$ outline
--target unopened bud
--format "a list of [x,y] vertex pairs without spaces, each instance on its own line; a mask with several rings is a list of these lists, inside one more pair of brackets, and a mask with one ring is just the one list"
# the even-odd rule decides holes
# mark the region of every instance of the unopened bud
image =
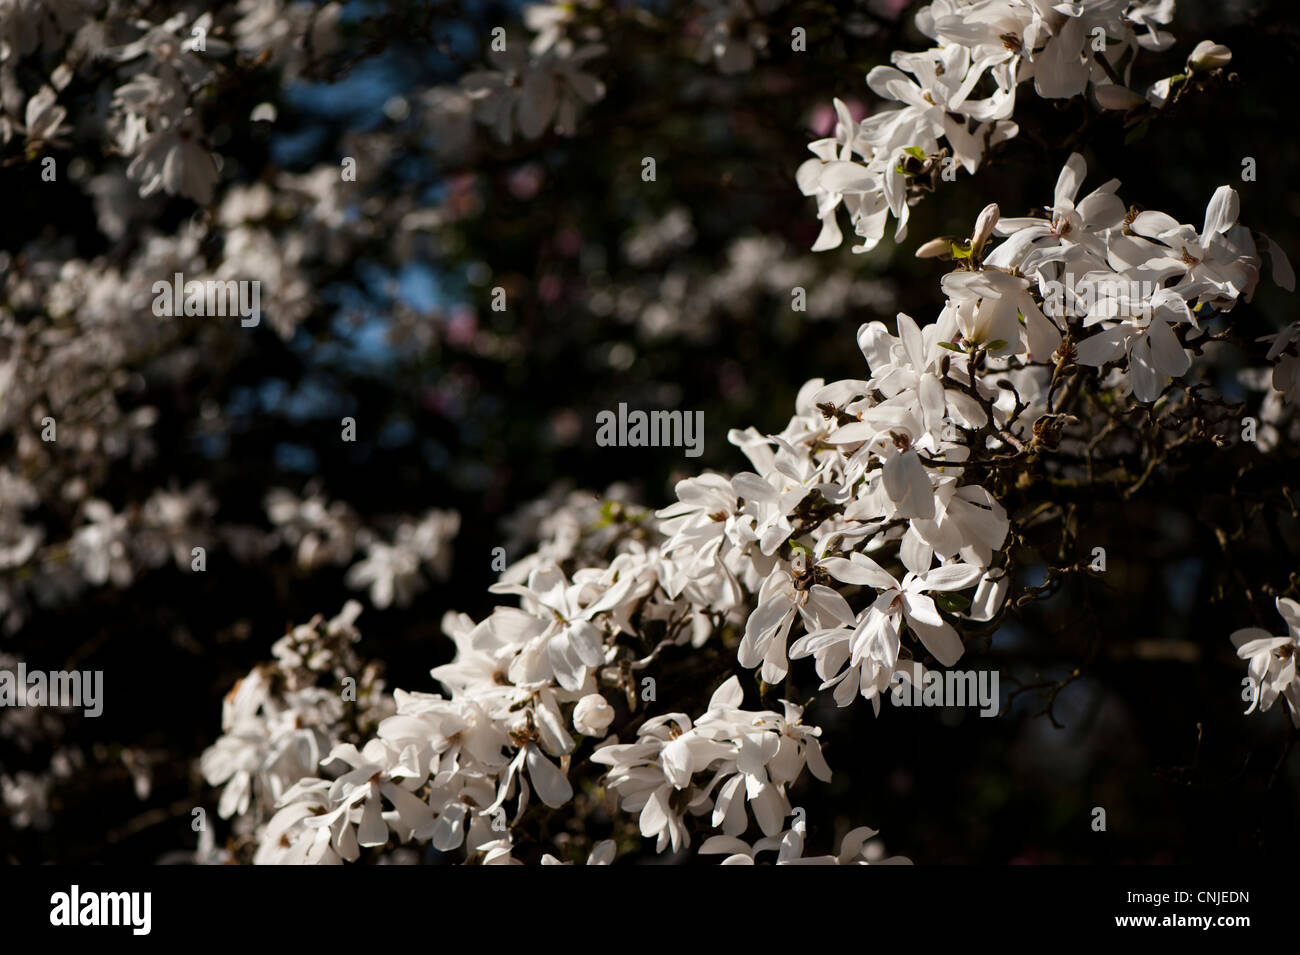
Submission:
[[614,719],[615,713],[612,706],[599,694],[589,694],[579,700],[573,712],[573,721],[576,730],[583,735],[595,737],[601,736]]
[[941,237],[927,241],[918,248],[915,255],[918,259],[933,258],[943,258],[950,257],[951,249],[951,239]]
[[1199,71],[1216,69],[1227,65],[1233,59],[1229,47],[1209,41],[1202,41],[1194,49],[1188,59],[1187,63],[1189,71]]
[[974,253],[978,254],[991,235],[1000,215],[1000,211],[997,203],[990,203],[981,212],[977,220],[971,240],[971,247]]

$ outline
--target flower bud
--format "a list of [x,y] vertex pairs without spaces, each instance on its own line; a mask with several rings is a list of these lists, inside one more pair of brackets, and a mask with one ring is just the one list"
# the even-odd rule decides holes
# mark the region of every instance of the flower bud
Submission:
[[991,203],[982,210],[977,220],[971,239],[971,247],[975,255],[979,253],[989,238],[1000,216],[1000,211],[997,203]]
[[930,240],[923,244],[916,250],[915,257],[920,259],[940,257],[946,257],[950,255],[951,241],[947,238],[941,237]]
[[1207,40],[1200,43],[1195,47],[1187,61],[1188,70],[1193,72],[1216,69],[1225,66],[1231,61],[1232,57],[1230,49],[1222,44],[1217,44]]
[[589,694],[578,701],[573,713],[574,728],[582,735],[595,737],[602,736],[615,717],[614,708],[599,694]]

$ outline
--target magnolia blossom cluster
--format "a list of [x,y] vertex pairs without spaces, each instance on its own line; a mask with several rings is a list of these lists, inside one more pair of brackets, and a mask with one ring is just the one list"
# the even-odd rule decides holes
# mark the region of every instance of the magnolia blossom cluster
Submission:
[[363,665],[352,645],[360,636],[353,623],[363,608],[352,600],[336,618],[326,621],[319,617],[290,631],[273,646],[274,661],[256,668],[226,695],[222,715],[223,737],[201,757],[201,770],[210,784],[223,786],[219,809],[222,816],[245,815],[251,805],[275,802],[304,776],[314,775],[316,768],[343,739],[373,727],[392,710],[392,699],[382,693],[383,684],[374,665]]
[[[585,14],[600,7],[592,0],[569,3],[538,3],[523,7],[524,24],[533,35],[525,45],[501,33],[491,39],[486,54],[489,69],[467,72],[456,85],[445,84],[432,88],[424,98],[438,155],[459,160],[475,152],[475,124],[489,127],[499,141],[510,144],[518,133],[532,141],[550,130],[560,135],[573,135],[580,109],[604,99],[606,83],[590,70],[590,64],[608,52],[599,28]],[[697,61],[713,61],[722,75],[748,72],[769,43],[769,26],[764,20],[786,4],[787,0],[706,0],[694,7],[686,32]]]
[[[815,727],[801,722],[802,708],[786,701],[781,712],[744,707],[744,690],[735,675],[722,682],[699,717],[672,712],[642,720],[633,743],[621,744],[612,729],[640,714],[656,659],[670,647],[717,644],[728,620],[737,628],[744,619],[716,586],[662,551],[665,540],[653,517],[630,506],[608,501],[606,526],[587,525],[599,542],[571,541],[565,548],[571,573],[537,553],[509,567],[493,590],[519,597],[520,607],[501,607],[480,623],[449,612],[443,627],[458,649],[454,661],[431,671],[449,695],[395,690],[387,705],[373,702],[360,719],[378,719],[372,737],[364,741],[338,733],[338,709],[321,709],[326,691],[313,684],[305,697],[280,692],[269,704],[264,680],[242,683],[225,710],[224,735],[203,759],[209,783],[224,786],[220,812],[239,817],[238,830],[256,840],[254,860],[262,863],[355,861],[363,850],[417,842],[493,865],[513,862],[511,831],[534,805],[560,809],[575,797],[569,771],[577,759],[609,767],[606,785],[627,810],[639,813],[639,830],[662,850],[690,845],[686,816],[700,817],[727,839],[707,846],[733,864],[775,848],[781,861],[862,862],[879,860],[880,852],[863,848],[872,830],[850,832],[839,856],[802,860],[802,819],[793,819],[786,789],[807,770],[819,779],[830,779]],[[356,607],[326,627],[298,628],[291,637],[350,629]],[[763,836],[752,848],[741,840],[752,816]],[[596,566],[582,566],[583,556],[601,549],[616,556]],[[660,634],[648,655],[639,651],[635,634]],[[602,843],[589,861],[608,862],[614,849]],[[304,765],[301,754],[316,755],[317,765]],[[288,636],[275,655],[285,658]]]
[[[300,496],[281,488],[267,493],[267,525],[232,524],[206,483],[135,488],[129,497],[110,487],[114,466],[140,468],[158,460],[160,409],[137,398],[142,368],[153,383],[180,391],[224,362],[237,363],[256,345],[238,323],[208,317],[159,319],[148,312],[155,281],[178,273],[200,280],[236,278],[261,282],[270,327],[286,340],[318,303],[310,272],[341,259],[369,230],[345,223],[338,168],[324,165],[304,174],[279,173],[272,181],[231,187],[214,207],[212,221],[193,220],[171,237],[138,222],[148,212],[134,192],[121,193],[111,172],[89,180],[101,230],[111,237],[138,228],[138,249],[125,261],[106,255],[79,259],[72,249],[38,240],[24,249],[21,261],[1,253],[0,330],[7,344],[0,360],[0,434],[13,444],[14,458],[0,466],[0,612],[5,631],[17,630],[33,607],[63,604],[90,588],[110,583],[121,588],[168,561],[189,570],[197,547],[221,547],[238,560],[260,560],[282,544],[294,549],[300,565],[346,564],[363,550],[364,568],[353,571],[354,586],[370,588],[376,601],[405,600],[417,584],[416,567],[442,575],[456,528],[452,515],[394,518],[370,528],[344,503],[325,500],[320,490],[309,486]],[[230,410],[207,405],[196,426],[201,436],[218,442],[230,426]],[[277,223],[292,219],[294,229],[282,232]]]
[[800,724],[801,708],[785,701],[784,713],[747,711],[742,708],[744,692],[734,675],[714,693],[705,712],[694,724],[687,714],[673,713],[646,720],[638,730],[636,743],[602,746],[592,756],[593,761],[611,767],[605,785],[618,797],[622,810],[638,812],[641,835],[656,839],[656,848],[679,850],[690,840],[683,823],[683,813],[710,814],[709,823],[731,839],[743,834],[749,825],[747,805],[767,838],[779,834],[792,810],[784,789],[806,769],[826,783],[832,777],[818,744],[819,729]]
[[[835,855],[804,856],[806,824],[791,792],[832,772],[804,706],[772,692],[799,665],[840,708],[868,699],[877,713],[890,686],[960,660],[969,630],[994,628],[1011,603],[1010,518],[993,478],[1045,447],[1078,453],[1105,420],[1057,413],[1052,400],[1064,372],[1093,367],[1106,390],[1153,403],[1193,369],[1189,353],[1213,337],[1201,326],[1254,295],[1265,253],[1279,285],[1294,285],[1284,253],[1239,223],[1237,195],[1225,185],[1213,194],[1201,225],[1123,205],[1114,179],[1079,197],[1087,170],[1077,154],[1066,162],[1045,217],[1004,219],[989,205],[967,239],[928,242],[919,253],[956,264],[940,283],[947,300],[935,322],[864,323],[856,338],[867,363],[859,379],[806,382],[783,430],[730,432],[750,469],[685,479],[671,505],[651,514],[614,487],[601,499],[563,488],[516,517],[496,593],[512,599],[479,621],[448,612],[442,625],[457,654],[432,672],[442,691],[387,690],[357,649],[359,603],[291,630],[225,700],[221,737],[200,763],[248,856],[261,863],[413,861],[424,847],[488,865],[518,862],[518,838],[541,812],[574,808],[595,781],[656,851],[721,856],[724,864],[852,864],[889,862],[870,828],[851,829]],[[0,432],[16,453],[0,470],[0,617],[14,630],[33,604],[63,604],[94,585],[126,586],[151,567],[190,566],[196,545],[263,560],[280,547],[305,571],[332,564],[378,608],[409,604],[430,577],[445,577],[460,516],[441,510],[368,522],[318,486],[266,493],[267,526],[219,525],[220,505],[203,482],[110,493],[110,470],[156,460],[158,409],[134,401],[140,373],[177,392],[208,363],[237,362],[250,346],[235,324],[140,320],[159,277],[260,280],[270,327],[285,344],[323,304],[317,280],[378,242],[409,259],[438,229],[475,209],[475,176],[449,177],[444,198],[356,202],[354,194],[384,176],[396,134],[381,128],[345,144],[358,178],[345,184],[335,164],[224,186],[201,116],[241,60],[294,76],[332,48],[342,5],[243,0],[230,12],[118,23],[101,33],[97,0],[0,4],[1,144],[17,138],[32,156],[74,135],[59,97],[77,75],[103,77],[110,162],[95,176],[65,171],[92,198],[100,233],[130,250],[82,259],[70,241],[41,237],[3,258]],[[1090,91],[1103,109],[1160,110],[1196,75],[1228,64],[1230,52],[1210,42],[1195,47],[1184,72],[1138,93],[1129,88],[1138,49],[1167,50],[1173,2],[935,0],[916,19],[936,46],[871,71],[870,88],[901,105],[856,123],[837,100],[838,128],[798,171],[798,186],[818,202],[821,250],[840,245],[839,206],[847,208],[862,251],[882,242],[891,216],[901,239],[922,178],[951,158],[973,174],[994,146],[1016,135],[1015,100],[1030,79],[1038,96],[1059,99]],[[581,109],[606,92],[590,66],[605,49],[581,2],[527,7],[528,42],[488,48],[491,67],[422,94],[440,157],[471,158],[478,125],[506,140],[572,133]],[[635,324],[644,337],[699,334],[709,313],[807,284],[811,317],[862,304],[893,311],[889,287],[784,262],[781,241],[744,236],[728,248],[726,268],[707,278],[672,266],[631,289],[591,279],[590,310]],[[694,26],[700,54],[728,73],[750,68],[780,0],[708,0]],[[1280,598],[1289,637],[1252,629],[1233,634],[1263,711],[1281,698],[1299,722],[1297,604]],[[1268,338],[1271,369],[1249,369],[1242,381],[1266,394],[1261,443],[1296,436],[1292,403],[1300,394],[1300,321]],[[58,783],[76,774],[77,750],[57,750],[46,774],[0,773],[0,798],[19,826],[48,826]],[[690,217],[676,212],[626,237],[625,258],[644,268],[693,241]],[[428,346],[464,333],[395,306],[394,332]],[[148,223],[172,194],[211,207],[166,235]],[[205,406],[198,430],[216,442],[230,427],[229,411]],[[0,736],[34,735],[18,723],[53,715],[5,713]],[[613,862],[621,843],[606,839],[588,847],[587,864]],[[472,329],[478,353],[504,355],[509,343]],[[636,353],[611,349],[610,364],[629,366]],[[31,83],[37,61],[58,65]],[[1052,467],[1084,473],[1063,454]],[[207,862],[233,858],[207,845]]]
[[[0,144],[23,132],[33,161],[76,130],[82,139],[103,133],[104,163],[59,161],[49,184],[33,164],[32,180],[51,190],[70,182],[93,203],[96,226],[115,247],[83,258],[71,236],[37,235],[13,253],[0,253],[0,392],[0,432],[13,452],[0,471],[0,617],[7,632],[18,630],[35,606],[59,606],[104,583],[123,587],[166,562],[190,569],[196,548],[224,547],[237,559],[260,559],[277,545],[276,530],[229,523],[205,481],[151,487],[133,479],[124,495],[118,474],[141,471],[158,460],[160,409],[140,399],[143,385],[185,394],[196,378],[223,374],[255,348],[246,329],[212,318],[160,320],[148,312],[155,283],[181,273],[187,280],[259,282],[269,326],[285,341],[320,303],[312,276],[345,260],[384,225],[346,221],[339,168],[332,164],[213,191],[218,163],[203,142],[199,113],[234,56],[246,55],[290,77],[329,48],[340,5],[244,0],[227,11],[155,22],[128,14],[122,4],[76,0],[54,4],[0,3],[0,73],[5,89]],[[90,73],[103,85],[100,115],[69,124],[56,96]],[[216,455],[230,426],[230,410],[208,402],[196,416],[198,437]],[[155,222],[169,192],[212,203],[206,214],[193,216],[171,231]],[[360,548],[383,544],[388,529],[356,529],[342,563]],[[49,83],[25,96],[24,87],[39,64],[52,64]],[[422,543],[424,562],[434,566],[444,558]],[[356,586],[371,587],[372,571],[357,571]],[[374,167],[362,164],[362,182]]]
[[[129,159],[128,175],[144,197],[160,191],[208,203],[222,162],[207,143],[200,114],[236,57],[244,56],[274,70],[283,80],[292,80],[336,50],[343,3],[316,4],[299,0],[240,0],[229,9],[195,15],[183,11],[154,22],[148,6],[116,0],[60,0],[49,4],[18,0],[0,5],[0,72],[5,82],[4,112],[0,114],[0,145],[21,136],[33,156],[51,146],[64,146],[72,130],[58,97],[80,76],[110,81],[108,119],[113,146]],[[51,66],[45,79],[30,96],[23,88],[30,78],[17,65],[27,57]],[[265,104],[251,119],[274,119],[274,110]]]
[[404,607],[426,586],[428,576],[444,581],[450,572],[452,556],[451,542],[460,529],[460,516],[457,512],[432,509],[422,517],[394,517],[383,522],[393,527],[390,534],[379,527],[366,526],[346,502],[328,500],[314,481],[300,496],[280,487],[268,492],[264,504],[275,530],[261,541],[265,547],[286,546],[294,552],[298,566],[308,572],[324,565],[349,563],[360,549],[365,551],[365,557],[350,566],[344,580],[349,587],[368,590],[371,603],[381,610],[395,603]]
[[[572,522],[551,520],[552,533],[570,535],[509,566],[491,590],[518,599],[480,621],[448,613],[443,628],[457,646],[454,661],[431,671],[448,694],[395,691],[390,715],[363,744],[340,740],[322,749],[320,762],[251,823],[257,860],[334,862],[418,842],[489,865],[515,862],[513,835],[538,805],[556,811],[575,800],[574,772],[599,765],[604,788],[660,852],[687,850],[704,833],[699,849],[737,865],[775,848],[778,861],[861,861],[862,830],[837,855],[802,860],[802,825],[787,789],[806,774],[828,780],[817,728],[802,722],[803,708],[785,700],[782,712],[746,706],[744,683],[724,670],[703,713],[658,708],[657,669],[670,651],[719,654],[770,687],[806,657],[839,707],[862,697],[879,712],[881,698],[898,679],[921,685],[929,665],[952,666],[964,653],[962,631],[995,622],[1006,609],[1012,583],[1003,552],[1011,524],[1006,510],[978,478],[991,465],[1009,465],[1061,440],[1049,396],[1061,366],[1119,364],[1137,398],[1148,401],[1187,368],[1174,326],[1196,327],[1198,312],[1224,312],[1252,292],[1260,267],[1255,240],[1236,220],[1235,194],[1218,190],[1200,231],[1161,213],[1133,213],[1120,204],[1113,181],[1075,202],[1086,169],[1077,154],[1065,163],[1047,219],[1000,220],[995,205],[983,211],[969,238],[946,251],[960,266],[940,283],[949,299],[934,323],[924,326],[900,313],[895,335],[880,321],[864,324],[856,336],[870,373],[861,379],[807,382],[798,392],[794,415],[780,433],[729,432],[753,469],[729,475],[708,473],[679,482],[676,502],[650,516],[619,504],[601,507],[603,547],[585,549]],[[1144,276],[1154,290],[1119,311],[1103,307],[1073,322],[1043,312],[1043,287],[1068,271],[1098,277]],[[1239,641],[1261,686],[1260,708],[1294,691],[1294,663],[1282,642],[1248,638]],[[260,752],[263,741],[226,735],[218,746]]]
[[[1010,583],[994,559],[1009,530],[1006,512],[961,466],[974,448],[1017,446],[1027,433],[1016,400],[971,376],[968,356],[947,352],[936,333],[900,315],[897,338],[878,322],[863,326],[858,339],[872,372],[868,379],[804,385],[791,423],[779,434],[730,433],[755,469],[728,476],[708,474],[679,483],[677,502],[650,518],[625,509],[609,515],[625,530],[607,562],[565,570],[552,559],[528,557],[507,568],[493,591],[518,597],[519,607],[501,607],[481,622],[450,614],[443,626],[458,648],[453,662],[432,671],[450,694],[394,693],[395,712],[362,747],[332,747],[318,775],[297,782],[258,829],[260,861],[356,859],[362,849],[416,841],[490,862],[511,862],[511,829],[538,803],[555,810],[574,798],[567,770],[579,758],[608,767],[604,783],[661,851],[691,845],[689,818],[727,838],[730,857],[753,820],[765,840],[777,840],[787,858],[801,839],[789,836],[787,787],[805,773],[828,779],[816,729],[801,722],[802,708],[787,701],[782,712],[744,707],[743,685],[733,676],[720,682],[703,714],[653,713],[656,664],[668,649],[716,647],[770,684],[786,676],[790,656],[809,656],[840,706],[862,695],[877,707],[896,672],[919,683],[928,658],[950,666],[964,651],[955,624],[993,619]],[[634,742],[621,743],[617,728],[639,718]],[[338,759],[353,768],[335,778],[326,766]],[[805,635],[791,646],[796,619]]]
[[[1092,84],[1103,107],[1128,108],[1149,101],[1154,109],[1165,104],[1173,79],[1152,87],[1145,99],[1127,88],[1138,50],[1167,50],[1175,39],[1160,27],[1172,21],[1174,0],[1135,2],[1095,0],[1053,4],[1018,0],[936,0],[916,13],[917,28],[936,43],[930,50],[913,53],[894,52],[891,66],[875,66],[866,77],[869,87],[881,98],[902,104],[854,122],[845,103],[834,101],[838,120],[834,135],[810,144],[813,155],[798,170],[798,185],[805,195],[816,197],[822,229],[813,249],[833,249],[842,243],[837,211],[842,203],[861,242],[853,251],[869,251],[883,239],[890,216],[895,220],[895,239],[906,237],[910,205],[919,200],[918,177],[942,171],[947,160],[974,174],[990,149],[1020,132],[1013,118],[1019,86],[1031,80],[1038,97],[1063,100],[1084,93]],[[1211,43],[1196,49],[1187,70],[1217,68],[1226,62],[1224,49]]]
[[[0,253],[0,436],[9,452],[0,466],[0,630],[21,640],[20,656],[49,634],[32,623],[105,587],[130,588],[169,564],[187,574],[231,564],[287,563],[277,548],[290,547],[304,569],[337,564],[346,583],[379,607],[406,602],[429,579],[444,576],[459,518],[447,511],[365,518],[315,489],[277,492],[264,521],[235,516],[223,497],[229,485],[215,466],[211,480],[168,476],[171,408],[159,407],[158,395],[204,396],[188,412],[183,448],[202,463],[223,458],[248,411],[272,410],[270,392],[213,389],[212,381],[235,382],[269,329],[287,349],[304,322],[323,313],[320,290],[348,271],[369,242],[400,260],[444,205],[441,198],[374,203],[366,215],[355,215],[359,196],[400,152],[384,132],[341,132],[340,152],[357,158],[354,181],[343,181],[336,160],[298,170],[221,176],[220,148],[205,135],[215,113],[227,113],[214,132],[228,136],[232,82],[246,73],[272,97],[306,70],[316,74],[334,48],[342,4],[243,0],[212,10],[175,14],[128,0],[0,1],[0,139],[13,173],[37,192],[80,193],[93,220],[72,232],[34,227],[18,246]],[[38,771],[0,772],[7,821],[20,827],[48,827],[83,761],[94,772],[129,770],[141,793],[145,760],[128,747],[81,748],[68,713],[6,709],[0,715],[0,737],[22,741]],[[185,280],[259,282],[266,323],[253,331],[214,316],[160,318],[149,311],[155,283],[180,273]],[[393,339],[420,336],[426,348],[439,345],[439,324],[407,310],[388,323]],[[265,136],[276,111],[263,102],[236,135]],[[307,370],[301,387],[322,392],[313,370]]]
[[[970,240],[959,246],[942,239],[925,244],[917,254],[954,257],[967,267],[944,277],[943,284],[960,336],[952,341],[962,347],[980,347],[999,357],[1027,353],[1032,362],[1052,359],[1065,334],[1071,339],[1064,357],[1097,369],[1115,365],[1114,382],[1143,402],[1156,401],[1171,379],[1181,378],[1192,365],[1184,345],[1206,334],[1200,322],[1230,311],[1241,298],[1249,303],[1260,277],[1260,251],[1269,253],[1275,282],[1293,292],[1295,276],[1284,252],[1263,235],[1238,224],[1239,199],[1232,187],[1220,186],[1209,201],[1201,228],[1181,222],[1165,213],[1126,207],[1115,192],[1121,183],[1113,178],[1081,198],[1077,197],[1087,172],[1083,157],[1073,153],[1060,173],[1047,217],[1000,219],[995,204],[985,209]],[[1300,397],[1292,382],[1283,390],[1290,401]],[[984,247],[992,235],[1005,240],[988,252]]]
[[206,570],[207,551],[218,544],[238,560],[262,559],[282,545],[291,548],[304,569],[352,562],[344,578],[349,587],[367,590],[373,606],[405,605],[433,579],[445,579],[450,570],[452,543],[460,527],[457,512],[433,509],[421,517],[395,517],[369,527],[343,502],[329,502],[310,487],[302,498],[283,488],[268,493],[266,507],[271,528],[218,523],[219,504],[202,482],[183,490],[155,489],[142,504],[116,509],[104,499],[89,496],[80,504],[80,520],[68,539],[47,544],[42,526],[24,523],[23,511],[37,501],[32,484],[0,470],[0,481],[11,491],[0,510],[0,521],[7,519],[9,537],[0,553],[0,615],[7,630],[16,630],[25,619],[31,602],[49,606],[69,601],[87,588],[108,585],[126,589],[142,574],[170,563],[185,571]]
[[183,490],[156,489],[141,505],[119,511],[102,498],[88,497],[81,503],[79,523],[67,539],[47,544],[44,529],[39,523],[26,523],[25,511],[37,502],[32,484],[2,471],[0,479],[13,493],[0,510],[0,525],[5,527],[8,535],[0,562],[0,618],[6,631],[14,631],[24,622],[31,602],[49,606],[67,602],[88,588],[109,584],[120,588],[129,586],[139,574],[171,563],[188,570],[195,556],[194,548],[209,548],[214,541],[212,518],[217,505],[201,482]]
[[[220,178],[220,160],[208,142],[202,119],[202,100],[210,96],[223,68],[220,62],[236,53],[265,57],[287,78],[295,75],[308,55],[326,55],[334,46],[334,34],[343,4],[284,3],[280,0],[245,0],[229,23],[216,23],[211,12],[195,17],[182,11],[160,22],[130,19],[131,37],[119,36],[96,19],[103,0],[74,0],[47,5],[17,2],[0,5],[0,71],[7,87],[27,102],[21,117],[0,116],[0,145],[21,134],[33,155],[65,144],[72,127],[66,124],[67,110],[56,101],[77,75],[106,70],[116,73],[107,128],[115,150],[129,160],[125,173],[144,198],[161,192],[184,196],[207,205]],[[62,58],[45,83],[27,97],[18,82],[17,61],[39,51],[45,59]],[[233,44],[219,34],[233,35]]]

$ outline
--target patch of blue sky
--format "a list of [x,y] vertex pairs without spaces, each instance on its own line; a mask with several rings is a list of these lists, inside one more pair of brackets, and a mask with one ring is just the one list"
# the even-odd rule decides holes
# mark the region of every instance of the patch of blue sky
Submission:
[[407,262],[395,273],[372,263],[360,263],[357,269],[361,285],[338,284],[327,290],[324,297],[338,307],[331,327],[333,340],[320,342],[307,338],[302,344],[305,359],[325,363],[347,363],[353,370],[367,365],[375,373],[384,372],[409,357],[393,347],[389,340],[389,322],[387,316],[395,299],[420,315],[432,315],[457,300],[447,289],[447,275],[422,262]]
[[399,285],[392,273],[373,263],[359,263],[356,269],[360,283],[334,283],[322,291],[322,298],[337,307],[331,323],[332,338],[321,342],[308,335],[300,342],[296,337],[293,344],[305,361],[325,365],[346,365],[351,371],[366,370],[378,374],[388,370],[401,357],[388,341],[388,323],[385,316],[392,295]]
[[353,403],[340,389],[332,376],[318,373],[310,373],[293,387],[284,379],[270,378],[252,387],[241,387],[233,391],[227,406],[232,416],[243,417],[265,414],[281,415],[297,423],[341,416],[348,413]]
[[336,81],[327,83],[296,83],[286,89],[286,101],[297,109],[322,117],[343,120],[353,129],[361,131],[372,131],[389,122],[383,111],[383,105],[391,97],[402,90],[406,84],[399,66],[389,57],[383,55],[360,61]]
[[397,276],[397,291],[402,303],[421,314],[430,314],[447,306],[449,302],[444,292],[439,273],[426,263],[412,261],[404,264]]
[[274,447],[274,461],[276,466],[282,470],[310,474],[319,471],[319,459],[315,451],[307,446],[288,442],[281,442]]
[[337,314],[331,324],[333,339],[316,345],[316,360],[324,364],[343,365],[353,372],[365,370],[373,374],[380,374],[402,361],[405,357],[389,342],[389,323],[381,312],[368,311],[364,313]]
[[272,137],[270,148],[272,159],[279,165],[292,168],[309,165],[320,153],[329,134],[328,130],[321,126],[309,126],[290,132],[281,132]]

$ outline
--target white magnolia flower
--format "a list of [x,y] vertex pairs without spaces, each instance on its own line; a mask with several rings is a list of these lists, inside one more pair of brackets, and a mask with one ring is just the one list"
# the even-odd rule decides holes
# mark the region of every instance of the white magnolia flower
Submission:
[[220,173],[216,159],[207,147],[199,118],[191,109],[186,109],[177,119],[168,122],[166,126],[143,137],[127,170],[127,175],[140,183],[140,195],[145,198],[161,190],[173,195],[184,195],[202,205],[210,204]]
[[532,743],[526,743],[511,762],[501,780],[496,801],[485,810],[490,815],[514,794],[517,785],[520,792],[517,813],[521,815],[528,805],[529,782],[543,804],[553,809],[566,805],[573,796],[572,786],[562,770],[545,755],[538,746]]
[[1080,260],[1100,262],[1105,257],[1106,245],[1101,232],[1115,228],[1124,222],[1125,207],[1116,194],[1119,180],[1111,179],[1076,202],[1076,197],[1087,172],[1086,163],[1080,154],[1072,153],[1059,173],[1052,204],[1046,209],[1051,218],[1000,218],[994,229],[995,234],[1009,238],[984,259],[985,264],[1004,268],[1017,268],[1025,275],[1052,261],[1070,262],[1074,271],[1088,271],[1077,264]]
[[904,621],[926,648],[943,665],[952,666],[962,654],[963,646],[956,632],[940,615],[929,593],[958,591],[974,585],[984,573],[981,567],[964,563],[955,563],[937,567],[920,574],[908,571],[901,582],[870,558],[854,552],[849,559],[833,558],[824,562],[828,572],[840,581],[875,588],[879,593],[866,618],[857,628],[849,662],[855,663],[877,643],[884,651],[884,659],[890,664],[898,659],[901,626]]
[[1189,369],[1191,361],[1172,329],[1171,323],[1194,320],[1185,302],[1173,291],[1163,290],[1151,299],[1156,310],[1147,318],[1117,324],[1085,340],[1078,345],[1076,359],[1080,364],[1100,367],[1123,356],[1127,358],[1128,377],[1135,397],[1142,402],[1153,402],[1161,393],[1169,379],[1181,377]]
[[1061,332],[1043,313],[1028,292],[1029,280],[997,270],[982,270],[975,272],[953,272],[943,278],[942,285],[950,300],[948,305],[965,342],[987,349],[990,355],[1002,356],[1027,352],[1032,361],[1047,361],[1060,343]]
[[592,600],[584,596],[589,589],[580,581],[569,582],[554,565],[536,568],[529,576],[527,584],[497,583],[490,588],[491,592],[518,594],[528,615],[517,618],[519,628],[512,638],[522,641],[523,647],[509,666],[509,679],[518,686],[542,686],[553,680],[566,690],[575,691],[581,688],[589,671],[605,661],[604,632],[592,621],[599,615],[615,608],[637,582],[635,577],[626,577]]
[[1255,696],[1247,712],[1269,710],[1279,697],[1285,700],[1294,726],[1300,729],[1300,674],[1297,669],[1297,660],[1300,655],[1300,603],[1289,598],[1276,598],[1276,607],[1287,625],[1288,634],[1275,636],[1260,628],[1246,628],[1232,633],[1231,638],[1240,658],[1248,661],[1248,671]]
[[790,565],[780,561],[762,585],[755,608],[748,618],[738,652],[738,663],[747,668],[761,667],[760,674],[765,682],[775,684],[784,678],[788,670],[786,651],[789,632],[797,612],[809,630],[826,628],[852,620],[853,613],[846,601],[832,588],[815,582],[817,562],[809,560],[805,552],[796,552]]
[[1164,213],[1144,212],[1135,217],[1131,225],[1132,232],[1159,242],[1152,257],[1142,265],[1145,270],[1155,273],[1161,280],[1176,279],[1173,291],[1185,300],[1210,303],[1218,307],[1229,306],[1241,295],[1249,296],[1258,278],[1259,268],[1254,245],[1247,230],[1236,226],[1240,199],[1230,186],[1220,186],[1207,206],[1203,228],[1199,233],[1191,225],[1182,225]]

